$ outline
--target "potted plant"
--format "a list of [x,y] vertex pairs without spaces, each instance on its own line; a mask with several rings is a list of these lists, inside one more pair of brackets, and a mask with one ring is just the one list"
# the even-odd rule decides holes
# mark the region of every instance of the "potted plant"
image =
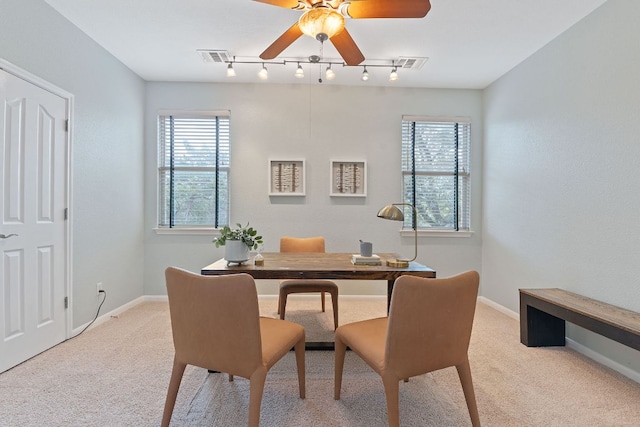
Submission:
[[215,247],[225,246],[225,258],[228,264],[233,263],[241,264],[245,262],[249,259],[249,249],[256,249],[263,243],[263,239],[253,227],[249,227],[249,223],[244,227],[238,222],[235,229],[225,225],[220,231],[220,236],[214,239]]

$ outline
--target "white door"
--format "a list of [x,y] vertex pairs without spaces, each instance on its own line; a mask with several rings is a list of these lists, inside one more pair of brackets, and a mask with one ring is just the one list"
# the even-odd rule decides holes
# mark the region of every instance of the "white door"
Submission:
[[0,182],[0,373],[63,341],[67,337],[66,289],[67,248],[65,211],[67,200],[67,142],[65,126],[67,119],[67,100],[0,69],[0,141],[1,145]]

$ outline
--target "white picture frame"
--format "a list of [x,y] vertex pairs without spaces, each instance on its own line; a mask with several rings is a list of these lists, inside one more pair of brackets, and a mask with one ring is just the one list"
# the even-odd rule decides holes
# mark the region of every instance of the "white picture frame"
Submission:
[[306,191],[305,168],[305,159],[269,159],[268,183],[269,187],[268,192],[269,196],[304,196]]
[[365,160],[348,160],[332,159],[330,162],[330,196],[335,197],[367,197],[367,164]]

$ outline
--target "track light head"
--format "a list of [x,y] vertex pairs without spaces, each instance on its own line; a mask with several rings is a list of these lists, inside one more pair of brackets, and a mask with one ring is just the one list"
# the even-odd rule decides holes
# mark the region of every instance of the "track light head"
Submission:
[[328,80],[333,80],[335,77],[335,73],[332,69],[331,64],[326,68],[325,74],[325,78]]
[[258,73],[258,75],[259,79],[263,80],[267,80],[268,78],[268,71],[265,65],[263,64],[262,68]]
[[227,77],[235,77],[236,75],[235,69],[233,68],[233,64],[231,61],[228,65],[227,70]]
[[364,66],[364,70],[361,77],[361,80],[366,82],[367,81],[369,80],[369,74],[367,70],[366,66]]
[[394,67],[391,72],[389,76],[389,81],[392,82],[396,81],[398,80],[398,76],[397,69],[398,68]]

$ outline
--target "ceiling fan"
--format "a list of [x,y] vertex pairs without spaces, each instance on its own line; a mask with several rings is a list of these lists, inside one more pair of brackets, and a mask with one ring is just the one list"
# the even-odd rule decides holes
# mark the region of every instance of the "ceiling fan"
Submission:
[[427,14],[431,7],[429,0],[325,0],[253,0],[255,1],[285,8],[304,11],[300,19],[287,30],[277,39],[261,54],[260,58],[266,60],[275,58],[285,49],[301,36],[305,34],[317,39],[322,43],[327,40],[331,41],[347,65],[358,65],[364,60],[364,56],[347,30],[344,25],[345,17],[356,19],[375,18],[422,18]]

